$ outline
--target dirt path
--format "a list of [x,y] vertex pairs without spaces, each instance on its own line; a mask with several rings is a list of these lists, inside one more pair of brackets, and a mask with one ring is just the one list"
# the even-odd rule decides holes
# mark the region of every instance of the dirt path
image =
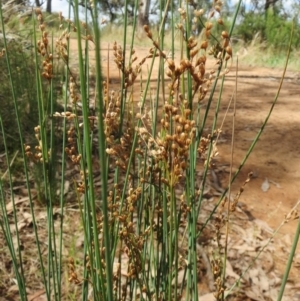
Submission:
[[[299,106],[300,84],[293,73],[287,71],[287,77],[284,81],[279,98],[266,127],[258,142],[233,186],[235,192],[242,185],[250,171],[254,172],[254,177],[247,186],[239,201],[244,203],[255,218],[265,221],[273,229],[277,228],[300,198],[300,110]],[[273,69],[241,67],[239,71],[237,101],[234,154],[234,167],[237,168],[244,157],[262,123],[265,119],[270,109],[278,88],[282,71]],[[283,226],[274,240],[274,245],[279,251],[274,253],[277,267],[282,273],[297,225],[298,220],[293,220]],[[220,161],[224,163],[230,162],[230,144],[232,123],[231,118],[227,118],[221,138],[224,142],[219,144],[220,154]],[[222,112],[226,111],[226,103],[230,97],[230,91],[226,91],[224,95],[224,106],[222,106]],[[229,87],[234,85],[234,78],[229,78]],[[293,269],[293,276],[299,275],[299,270]],[[261,188],[264,183],[269,188],[265,191]],[[295,262],[295,266],[299,265],[299,258]]]
[[[253,171],[257,177],[251,181],[242,198],[254,210],[254,214],[261,218],[268,219],[271,226],[274,227],[278,224],[278,218],[282,218],[282,214],[288,212],[295,204],[299,198],[300,194],[300,156],[299,152],[300,142],[299,138],[300,134],[299,119],[300,115],[299,104],[299,83],[289,80],[285,80],[280,96],[265,130],[245,166],[237,184],[238,185],[249,171]],[[248,70],[246,69],[239,74],[248,74],[255,73],[260,76],[257,78],[243,78],[239,79],[239,86],[237,106],[235,150],[234,153],[235,165],[240,162],[256,134],[269,111],[280,81],[278,75],[281,73],[276,70],[257,69]],[[221,157],[227,162],[229,159],[229,146],[227,142],[222,147]],[[224,139],[230,138],[230,121],[225,123]],[[270,180],[270,188],[265,192],[262,191],[261,186],[266,178]],[[264,74],[269,74],[265,78]]]

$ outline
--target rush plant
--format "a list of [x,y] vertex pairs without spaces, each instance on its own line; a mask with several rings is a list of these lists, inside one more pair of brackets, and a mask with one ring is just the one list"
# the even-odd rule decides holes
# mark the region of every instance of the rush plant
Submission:
[[[85,20],[79,19],[79,2],[75,0],[73,8],[74,20],[66,19],[59,14],[60,25],[55,36],[49,31],[41,10],[36,9],[32,18],[34,49],[34,85],[33,106],[37,111],[38,120],[32,129],[33,143],[25,140],[16,86],[18,80],[13,72],[12,54],[5,38],[5,25],[1,17],[4,43],[1,59],[6,61],[13,106],[12,115],[16,120],[22,169],[25,181],[27,209],[30,218],[32,246],[22,251],[22,230],[15,197],[12,164],[7,143],[9,132],[0,118],[3,145],[6,155],[7,187],[2,177],[0,183],[2,216],[0,222],[3,238],[6,242],[21,300],[29,300],[27,288],[41,288],[46,300],[197,300],[201,293],[200,284],[202,280],[200,276],[202,247],[199,242],[206,234],[209,240],[216,239],[218,247],[211,262],[212,282],[216,300],[225,300],[227,287],[225,279],[226,247],[221,241],[221,234],[229,230],[225,213],[214,217],[216,211],[234,214],[240,193],[230,202],[230,186],[250,154],[268,119],[265,122],[236,174],[230,178],[230,182],[212,211],[203,218],[203,205],[206,187],[209,183],[209,173],[213,173],[214,158],[218,155],[217,144],[221,129],[216,128],[223,89],[233,58],[231,37],[241,2],[237,6],[230,28],[226,28],[222,19],[222,1],[213,1],[210,10],[196,9],[187,2],[176,7],[173,1],[161,2],[159,31],[147,25],[143,27],[145,38],[153,45],[144,57],[139,57],[134,49],[138,4],[135,0],[132,36],[127,35],[127,9],[124,14],[124,34],[122,42],[111,42],[107,57],[113,57],[113,63],[109,59],[105,72],[102,64],[99,13],[95,2],[85,12]],[[57,65],[63,72],[60,94],[55,83]],[[110,76],[111,68],[117,68],[119,77],[115,86]],[[209,117],[213,101],[217,102],[214,118]],[[27,268],[33,257],[36,263],[34,273]],[[13,210],[8,212],[6,201],[10,194]],[[150,90],[150,82],[154,76],[156,83],[156,91]],[[213,222],[215,231],[205,234],[205,229]],[[38,178],[33,176],[34,167],[40,168]],[[171,36],[170,48],[166,48],[165,39]],[[70,50],[70,44],[76,42],[76,52]],[[167,24],[170,29],[170,35],[166,35]],[[159,66],[154,74],[155,63]],[[41,210],[46,214],[40,218]]]

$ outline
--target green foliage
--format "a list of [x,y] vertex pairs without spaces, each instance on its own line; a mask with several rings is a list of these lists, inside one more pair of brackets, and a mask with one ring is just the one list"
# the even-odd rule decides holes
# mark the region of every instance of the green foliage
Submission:
[[[5,24],[7,29],[7,33],[12,32],[17,33],[19,37],[25,39],[29,39],[32,35],[32,24],[33,18],[32,14],[27,13],[29,14],[27,14],[23,16],[15,15],[11,15],[7,20]],[[51,29],[52,29],[54,33],[58,30],[60,25],[59,14],[57,13],[51,13],[51,14],[44,12],[44,21],[47,22],[47,26]]]
[[[16,15],[12,15],[5,20],[8,48],[8,52],[10,61],[12,77],[14,78],[13,85],[14,92],[17,100],[19,114],[22,127],[22,135],[27,143],[32,143],[35,138],[30,134],[35,126],[38,124],[39,116],[37,102],[37,93],[36,70],[32,32],[33,18],[34,14],[27,14],[22,17]],[[19,148],[19,138],[18,129],[16,125],[16,115],[14,110],[14,106],[11,83],[9,79],[7,63],[4,55],[0,59],[0,76],[1,80],[0,91],[0,98],[1,104],[0,113],[3,120],[4,128],[9,128],[10,130],[7,136],[7,148],[12,151]],[[57,13],[49,14],[44,12],[44,19],[50,29],[59,30],[60,21]],[[56,73],[57,76],[54,79],[54,87],[57,88],[62,71]],[[3,151],[2,135],[0,135],[0,151]],[[4,48],[3,38],[0,38],[0,49]],[[44,97],[47,98],[47,90],[43,90]],[[54,89],[54,93],[59,93],[60,89]],[[57,69],[57,64],[53,67]],[[46,107],[46,110],[50,109]]]
[[[124,21],[124,13],[128,14],[128,17],[131,22],[132,23],[134,15],[135,5],[135,0],[126,0],[128,1],[123,0],[119,1],[120,0],[110,0],[106,1],[98,1],[99,11],[104,12],[109,16],[110,22],[121,25]],[[125,1],[127,3],[127,7],[125,8]],[[125,13],[125,9],[128,10]]]
[[257,33],[261,33],[264,36],[265,29],[266,27],[264,14],[259,13],[249,12],[244,15],[242,20],[239,25],[236,26],[235,31],[235,36],[236,36],[240,39],[241,39],[247,43],[252,41]]
[[[265,47],[270,47],[274,48],[275,52],[285,51],[289,45],[289,41],[292,29],[292,20],[287,18],[280,15],[279,11],[270,9],[266,13],[254,12],[249,12],[245,13],[241,22],[236,26],[234,34],[237,38],[242,40],[247,43],[249,43],[254,40],[259,33],[261,43],[264,42]],[[300,29],[295,20],[295,29],[292,43],[292,47],[297,49],[300,45]]]
[[[33,53],[29,50],[20,42],[11,38],[8,44],[8,49],[11,65],[11,74],[14,79],[14,87],[13,87],[17,101],[18,109],[20,116],[20,120],[22,127],[22,134],[24,137],[28,137],[28,132],[31,132],[33,128],[38,122],[38,117],[37,108],[35,102],[36,95],[35,72]],[[10,129],[7,138],[8,149],[12,151],[19,148],[19,136],[18,129],[16,125],[16,118],[12,93],[12,88],[9,80],[7,64],[4,55],[0,60],[0,75],[1,79],[0,92],[0,99],[1,103],[0,112],[5,129]],[[3,146],[2,135],[0,135],[0,151],[3,151]],[[3,49],[3,44],[0,40],[0,48]]]
[[[287,20],[274,11],[269,9],[266,16],[266,24],[265,29],[264,36],[269,46],[273,46],[276,50],[281,51],[285,51],[289,45],[289,41],[292,29],[292,20]],[[296,23],[295,25],[295,29],[292,43],[292,47],[298,48],[300,45],[300,30]]]

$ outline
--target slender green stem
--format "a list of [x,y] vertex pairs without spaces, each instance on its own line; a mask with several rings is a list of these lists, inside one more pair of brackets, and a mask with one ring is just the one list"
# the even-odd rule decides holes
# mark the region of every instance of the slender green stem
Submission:
[[[234,182],[253,150],[260,137],[264,131],[264,129],[271,115],[279,97],[285,75],[286,72],[291,49],[289,47],[283,72],[277,91],[269,111],[262,125],[253,141],[248,150],[245,156],[239,166],[236,172],[233,176],[231,180],[230,185]],[[220,197],[219,200],[214,208],[209,215],[207,219],[203,225],[198,233],[198,237],[200,235],[213,215],[216,211],[219,205],[227,193],[229,188],[229,185],[224,191]]]
[[[100,255],[100,249],[98,235],[97,219],[95,203],[95,195],[93,181],[93,170],[92,153],[90,135],[89,111],[88,100],[88,95],[86,83],[86,76],[82,54],[82,47],[81,43],[82,39],[81,34],[81,27],[79,17],[79,5],[78,0],[75,0],[74,12],[77,30],[77,37],[78,57],[80,81],[80,88],[82,104],[84,139],[84,153],[85,155],[82,159],[87,168],[88,186],[87,190],[88,198],[91,210],[91,215],[93,231],[93,244],[95,259],[95,269],[100,272],[96,275],[102,280],[93,282],[94,284],[94,296],[96,300],[99,300],[101,291],[104,287],[102,273],[102,267]],[[112,276],[111,271],[109,246],[110,246],[106,227],[107,227],[107,210],[104,210],[104,224],[105,222],[104,230],[106,249],[106,262],[107,292],[107,300],[112,301],[112,291],[111,282]],[[95,8],[94,11],[94,16],[93,23],[94,25],[96,64],[97,89],[101,89],[101,83],[98,78],[101,74],[100,63],[100,46],[98,23],[95,21],[98,20],[97,15],[96,3],[94,3]],[[103,203],[106,203],[107,194],[106,171],[106,166],[105,149],[105,143],[101,143],[104,139],[100,139],[100,154],[102,177],[102,193]],[[102,104],[99,107],[99,123],[100,127],[103,121],[102,117],[103,107],[102,101],[98,102]],[[101,92],[97,95],[100,98]],[[102,128],[100,128],[100,136],[101,136],[101,132]]]
[[286,284],[288,279],[289,273],[293,263],[293,261],[297,247],[300,235],[300,219],[298,216],[298,223],[294,238],[292,247],[290,251],[289,257],[286,265],[286,269],[282,280],[280,290],[277,299],[277,301],[281,301],[283,296]]
[[[288,278],[289,274],[293,261],[293,260],[297,246],[300,234],[300,219],[298,216],[298,224],[294,238],[292,247],[290,251],[289,257],[287,263],[285,272],[282,280],[280,289],[277,300],[281,301],[284,293],[285,288]],[[292,28],[287,56],[284,71],[284,73],[281,80],[280,87],[282,84],[284,75],[287,68],[291,50],[294,31],[295,22],[293,19]]]
[[[112,243],[109,236],[108,206],[107,201],[107,165],[104,128],[104,122],[103,117],[105,112],[104,111],[102,93],[102,76],[101,69],[100,46],[100,36],[98,24],[98,14],[97,5],[95,0],[93,13],[94,13],[93,25],[95,40],[96,73],[97,99],[98,109],[99,143],[99,153],[101,165],[102,183],[102,199],[103,221],[103,227],[105,250],[106,271],[107,287],[106,297],[108,301],[113,301],[112,272],[112,258],[114,258],[111,253],[112,247]],[[98,225],[97,224],[96,217],[95,215],[95,222],[94,226]],[[93,239],[98,240],[97,235]]]
[[[31,191],[29,180],[29,176],[28,172],[26,155],[25,154],[24,141],[22,133],[22,129],[20,121],[20,117],[17,99],[14,87],[14,82],[12,77],[12,73],[9,55],[9,51],[7,45],[6,34],[3,17],[2,11],[2,7],[0,4],[0,13],[2,30],[4,45],[5,53],[7,64],[9,81],[10,81],[12,95],[14,106],[14,111],[16,115],[17,126],[19,134],[20,145],[22,153],[23,161],[24,172],[26,180],[26,188],[27,188],[30,207],[30,212],[31,212],[33,228],[38,251],[38,255],[42,273],[43,282],[44,282],[47,299],[50,300],[49,290],[46,284],[46,276],[42,256],[39,240],[34,211],[33,201]],[[21,293],[26,295],[25,289]],[[20,297],[27,300],[27,296]],[[23,282],[22,286],[25,287]],[[35,30],[34,33],[35,36]]]
[[[61,273],[62,267],[62,257],[63,243],[64,217],[65,195],[64,193],[65,187],[65,182],[66,160],[66,154],[65,149],[66,145],[67,127],[67,122],[66,118],[63,118],[62,133],[62,143],[61,152],[62,156],[61,169],[61,174],[62,174],[60,186],[60,201],[59,199],[60,207],[60,216],[59,239],[59,257],[58,266],[59,270],[58,275],[58,288],[59,296],[61,299],[62,287],[61,289],[62,283]],[[66,88],[64,91],[63,98],[64,116],[66,116],[67,106],[68,92]],[[69,78],[69,68],[65,68],[65,83],[66,85]],[[70,42],[68,39],[67,44],[67,55],[69,56],[70,52],[69,51],[70,47]],[[70,18],[71,10],[71,5],[69,5],[68,10],[68,18]],[[68,32],[70,29],[70,24],[68,24]]]
[[[1,115],[0,118],[0,126],[2,134],[8,169],[9,182],[10,186],[10,190],[13,208],[13,217],[15,226],[15,230],[17,241],[17,247],[18,249],[17,254],[14,246],[13,237],[11,232],[10,225],[8,218],[8,213],[5,205],[5,201],[4,190],[2,184],[2,178],[0,178],[0,183],[1,199],[1,209],[4,222],[4,226],[2,221],[2,219],[0,223],[3,233],[11,255],[14,270],[19,288],[19,294],[22,301],[27,301],[26,286],[26,280],[24,274],[24,269],[23,265],[22,254],[20,251],[20,246],[21,246],[19,233],[18,226],[18,222],[17,218],[14,194],[13,189],[13,183],[10,162],[9,163],[8,152],[4,128]],[[20,265],[20,271],[18,270]]]

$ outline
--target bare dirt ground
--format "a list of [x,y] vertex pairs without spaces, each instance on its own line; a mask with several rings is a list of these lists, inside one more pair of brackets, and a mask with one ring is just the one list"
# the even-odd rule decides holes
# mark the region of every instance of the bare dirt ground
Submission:
[[[240,199],[256,219],[265,221],[271,228],[276,229],[284,219],[285,215],[296,205],[300,198],[300,156],[299,152],[300,142],[300,112],[298,104],[299,100],[299,82],[295,73],[287,72],[280,94],[279,98],[266,127],[258,142],[233,186],[235,192],[247,177],[248,172],[254,172],[254,177],[247,186]],[[269,111],[279,86],[282,70],[262,68],[250,68],[242,66],[239,70],[235,128],[234,153],[233,167],[237,168],[247,151]],[[298,222],[298,220],[293,220],[284,225],[274,239],[274,246],[279,247],[274,254],[277,268],[282,273]],[[230,145],[232,122],[228,117],[224,125],[222,136],[225,142],[219,144],[220,156],[220,162],[225,163],[230,162]],[[232,93],[229,88],[224,95],[224,104],[221,111],[226,111],[226,104]],[[299,276],[299,257],[297,263],[296,259],[293,265],[298,267],[291,272],[294,277]],[[234,85],[235,78],[229,78],[229,87]],[[269,184],[269,189],[264,189],[263,184]],[[298,246],[298,255],[300,249]]]
[[[279,98],[269,121],[260,139],[233,187],[238,187],[246,177],[247,172],[253,171],[255,177],[249,184],[240,200],[247,204],[255,217],[263,219],[268,222],[271,227],[276,227],[282,219],[284,214],[289,212],[299,199],[300,189],[299,181],[300,177],[300,155],[298,150],[300,146],[299,136],[300,132],[299,122],[300,112],[298,105],[299,97],[299,83],[293,73],[287,72]],[[235,136],[234,163],[235,168],[242,159],[259,129],[269,110],[278,88],[282,71],[263,68],[243,68],[239,69]],[[224,125],[223,135],[225,142],[220,147],[221,161],[230,161],[228,139],[230,139],[230,119]],[[296,226],[296,221],[288,224],[281,231],[292,234]],[[265,179],[269,179],[270,187],[265,193],[261,187]],[[225,99],[231,96],[225,93]]]

